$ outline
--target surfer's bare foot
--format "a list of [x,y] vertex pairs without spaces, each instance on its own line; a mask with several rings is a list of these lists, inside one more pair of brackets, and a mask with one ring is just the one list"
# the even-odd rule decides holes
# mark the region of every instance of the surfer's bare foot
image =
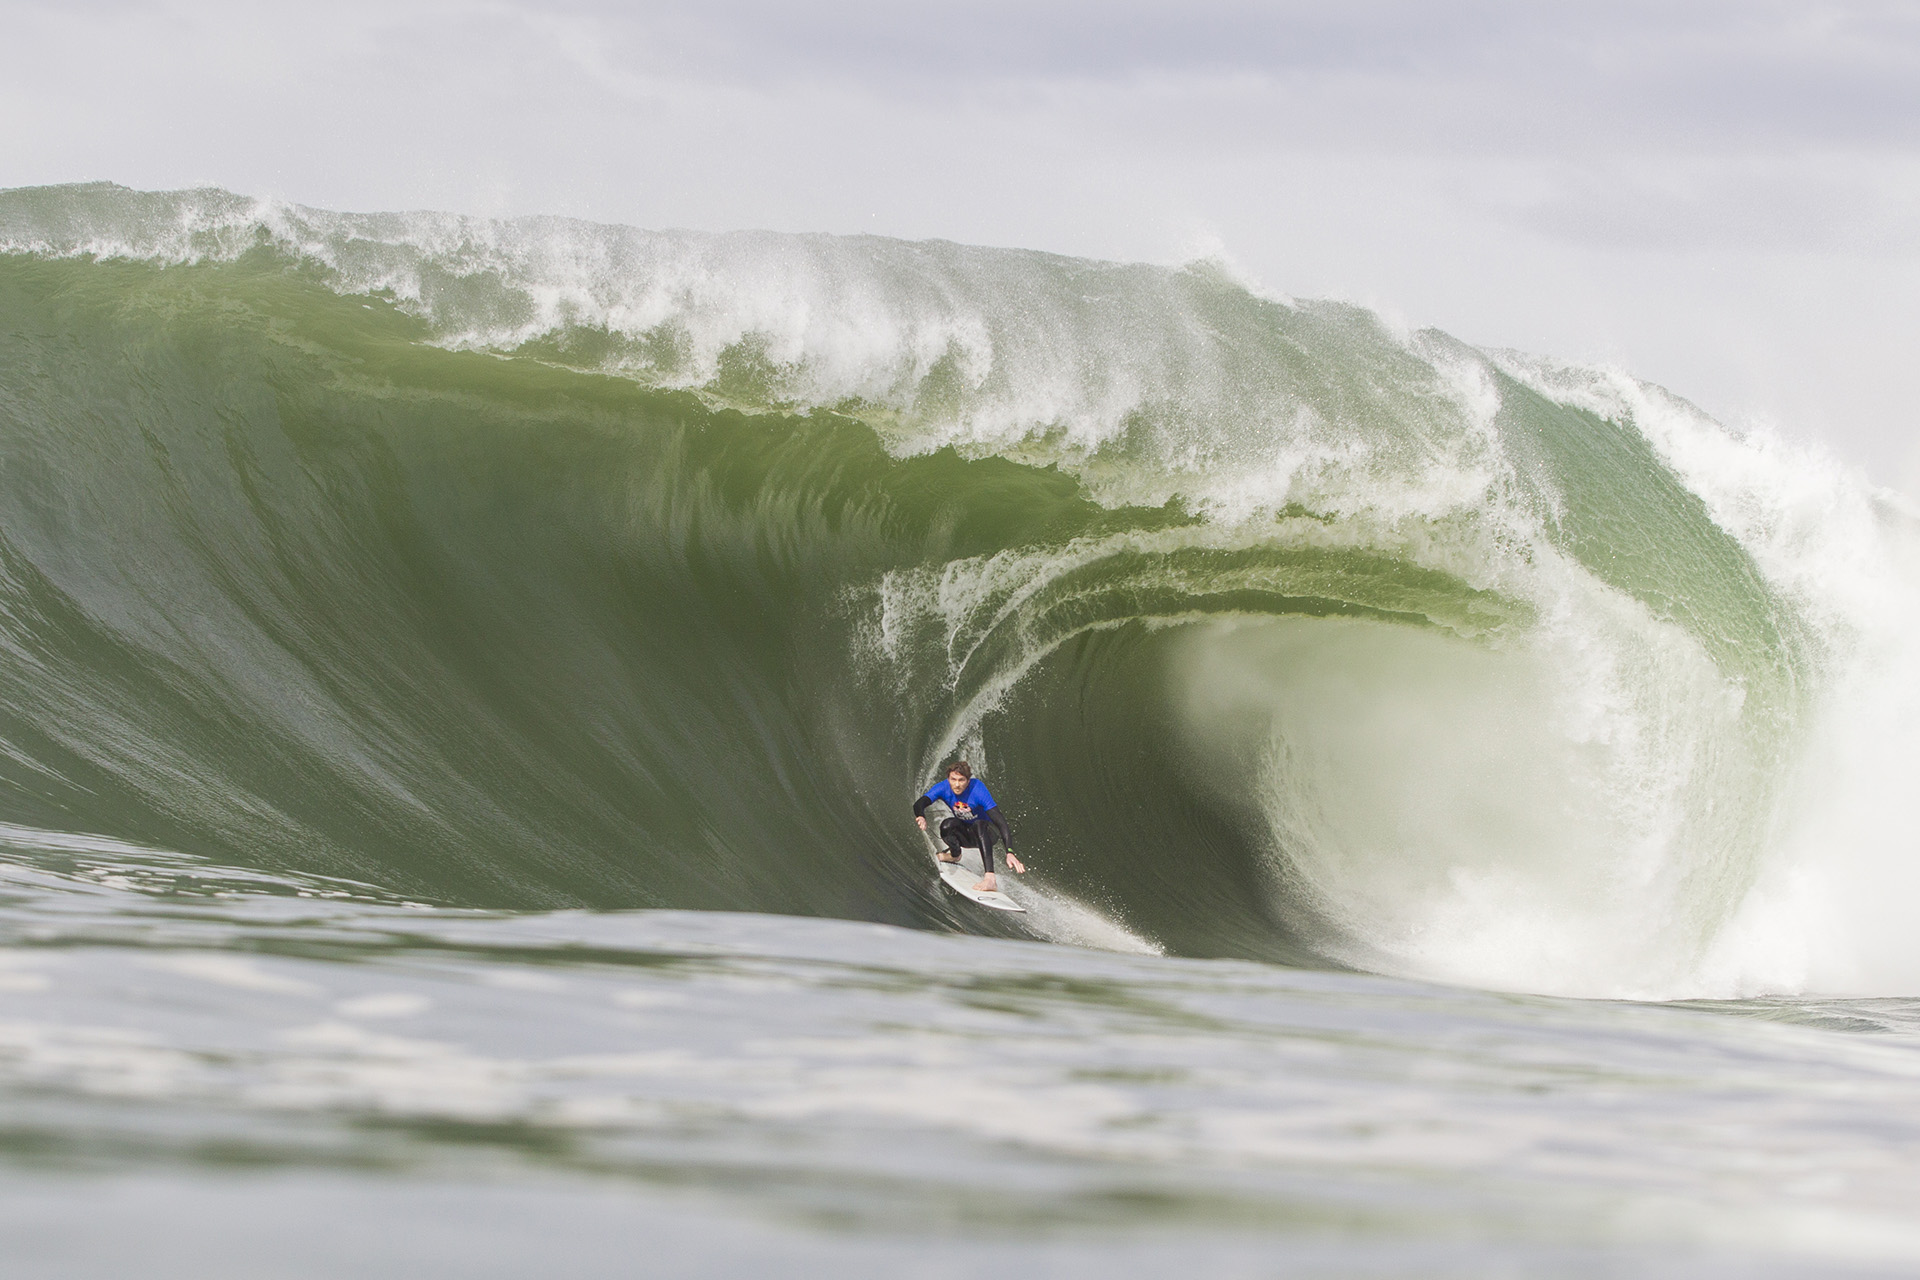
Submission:
[[940,862],[952,864],[956,864],[960,862],[960,858],[943,854],[937,854],[937,858]]
[[997,882],[994,875],[990,874],[981,879],[973,888],[979,892],[993,892],[997,890]]

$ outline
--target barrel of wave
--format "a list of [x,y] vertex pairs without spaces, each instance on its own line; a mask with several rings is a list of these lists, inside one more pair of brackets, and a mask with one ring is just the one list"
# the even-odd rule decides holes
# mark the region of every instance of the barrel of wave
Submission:
[[1569,635],[1549,627],[1495,644],[1465,640],[1434,629],[1339,619],[1219,620],[1184,632],[1174,691],[1194,781],[1245,812],[1264,838],[1265,879],[1277,910],[1322,955],[1360,967],[1503,989],[1600,996],[1697,995],[1699,959],[1750,878],[1736,863],[1757,853],[1737,820],[1741,787],[1765,787],[1739,757],[1741,696],[1678,630],[1648,623]]

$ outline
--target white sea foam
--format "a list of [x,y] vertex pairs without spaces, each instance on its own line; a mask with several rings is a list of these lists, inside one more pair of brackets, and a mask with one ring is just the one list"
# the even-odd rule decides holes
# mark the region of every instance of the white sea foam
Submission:
[[1920,899],[1920,850],[1906,800],[1920,755],[1920,516],[1904,496],[1876,488],[1816,446],[1789,443],[1765,431],[1735,436],[1683,401],[1614,369],[1566,366],[1505,352],[1496,356],[1502,368],[1556,399],[1637,427],[1711,513],[1716,524],[1734,535],[1803,626],[1817,657],[1798,730],[1794,765],[1750,890],[1684,987],[1726,994],[1812,990],[1894,994],[1920,990],[1920,947],[1914,946],[1911,903]]
[[[1453,456],[1475,433],[1458,405],[1462,362],[1434,362],[1374,315],[1340,304],[1292,304],[1252,293],[1223,266],[1204,262],[1176,270],[932,242],[912,243],[875,238],[644,230],[552,218],[497,221],[439,213],[343,214],[211,190],[144,195],[101,186],[15,194],[0,211],[0,250],[181,264],[233,260],[263,247],[319,269],[342,292],[380,295],[425,318],[442,344],[499,350],[586,329],[623,339],[598,358],[603,368],[667,387],[739,392],[732,370],[749,367],[754,397],[806,405],[850,405],[866,413],[897,450],[1013,451],[1076,465],[1111,500],[1160,502],[1177,492],[1236,514],[1314,495],[1331,501],[1356,490],[1341,479],[1361,465],[1383,480],[1389,453],[1420,483],[1368,498],[1377,507],[1425,505],[1430,486],[1471,489],[1477,473],[1468,458],[1446,468],[1427,465],[1433,455]],[[1119,446],[1155,465],[1114,467],[1095,455]],[[1366,424],[1329,412],[1328,390],[1364,409]],[[1415,441],[1403,439],[1407,421],[1422,422]]]

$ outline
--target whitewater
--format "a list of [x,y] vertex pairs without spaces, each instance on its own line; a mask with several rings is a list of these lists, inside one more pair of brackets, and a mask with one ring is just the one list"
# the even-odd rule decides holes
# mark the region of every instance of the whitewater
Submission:
[[[640,1248],[693,1275],[789,1264],[865,1272],[1106,1274],[1204,1262],[1215,1274],[1460,1274],[1911,1274],[1920,1106],[1920,881],[1907,802],[1920,743],[1920,512],[1811,445],[1728,427],[1622,370],[1479,347],[1348,304],[1276,295],[1219,259],[1162,267],[881,237],[653,231],[559,219],[337,213],[213,190],[149,193],[96,184],[0,192],[0,1173],[7,1230],[47,1266],[204,1275],[217,1219],[233,1274],[525,1274],[565,1239],[578,1274],[623,1274]],[[1011,813],[1027,917],[995,916],[942,892],[910,821],[910,800],[954,757],[970,759]],[[318,1203],[391,1247],[346,1236],[287,1254]],[[78,1247],[79,1215],[104,1202],[122,1229]]]

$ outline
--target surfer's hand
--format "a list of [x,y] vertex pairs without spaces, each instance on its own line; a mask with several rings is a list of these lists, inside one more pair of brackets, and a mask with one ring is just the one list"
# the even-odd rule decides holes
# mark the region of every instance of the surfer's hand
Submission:
[[1003,849],[1008,866],[1015,872],[1021,874],[1025,874],[1025,867],[1013,853],[1011,849]]
[[919,828],[924,832],[927,828],[927,823],[924,816],[916,816],[916,822]]

